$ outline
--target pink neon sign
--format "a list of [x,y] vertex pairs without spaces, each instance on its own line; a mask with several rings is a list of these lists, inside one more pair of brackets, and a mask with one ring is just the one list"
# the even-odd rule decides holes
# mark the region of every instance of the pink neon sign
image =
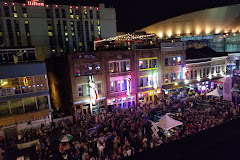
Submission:
[[39,0],[30,0],[32,1],[27,1],[27,5],[32,6],[44,6],[44,3],[43,2],[39,2]]

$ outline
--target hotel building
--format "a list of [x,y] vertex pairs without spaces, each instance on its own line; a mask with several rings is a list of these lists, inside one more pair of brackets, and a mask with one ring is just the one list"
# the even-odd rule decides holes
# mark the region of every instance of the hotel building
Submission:
[[8,138],[16,138],[18,132],[24,129],[29,128],[38,128],[42,123],[46,126],[50,125],[51,119],[51,109],[47,75],[46,66],[44,62],[36,61],[36,53],[34,48],[20,48],[18,49],[0,49],[0,129],[0,136]]
[[43,0],[27,0],[26,3],[19,3],[12,0],[0,1],[0,46],[8,47],[11,46],[34,46],[38,54],[38,59],[43,60],[49,57],[53,54],[58,54],[71,52],[90,51],[93,47],[93,40],[100,37],[103,38],[107,38],[112,36],[116,36],[116,18],[115,9],[111,8],[106,8],[104,4],[99,4],[99,6],[85,6],[75,5],[75,6],[56,4],[45,4]]

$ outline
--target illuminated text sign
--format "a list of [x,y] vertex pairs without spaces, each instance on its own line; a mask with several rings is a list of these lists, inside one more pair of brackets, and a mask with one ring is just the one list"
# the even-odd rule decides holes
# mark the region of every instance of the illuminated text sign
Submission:
[[27,1],[27,5],[32,6],[44,6],[44,3],[43,2],[39,2],[39,0],[30,0],[32,1]]

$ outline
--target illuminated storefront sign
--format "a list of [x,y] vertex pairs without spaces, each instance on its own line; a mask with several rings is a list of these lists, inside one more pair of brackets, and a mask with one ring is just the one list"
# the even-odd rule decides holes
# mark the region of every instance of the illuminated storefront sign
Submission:
[[44,3],[43,2],[39,2],[39,0],[30,0],[32,1],[27,1],[27,5],[32,6],[44,6]]
[[127,84],[127,93],[125,94],[130,95],[131,95],[131,88],[130,84],[131,80],[130,78],[126,78],[127,82],[126,80]]
[[98,98],[98,93],[96,89],[93,76],[89,76],[89,83],[90,97],[92,104],[96,104],[95,103]]
[[181,41],[187,41],[194,40],[192,41],[197,40],[204,40],[213,39],[213,36],[198,36],[194,37],[181,37]]

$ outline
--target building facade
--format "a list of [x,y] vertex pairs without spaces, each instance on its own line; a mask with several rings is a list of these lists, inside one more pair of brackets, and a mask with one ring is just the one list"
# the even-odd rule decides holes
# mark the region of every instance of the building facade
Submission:
[[22,48],[18,49],[1,49],[0,52],[0,118],[0,124],[1,128],[0,132],[0,136],[8,138],[16,138],[18,132],[24,129],[29,128],[38,128],[42,123],[49,127],[51,120],[51,109],[47,75],[46,64],[43,62],[36,61],[36,54],[34,48]]
[[171,93],[171,91],[175,91],[179,89],[184,87],[183,81],[184,77],[183,72],[183,67],[185,66],[186,54],[186,43],[182,42],[177,42],[173,43],[169,42],[171,43],[161,43],[161,77],[162,77],[161,81],[161,85],[166,95]]
[[136,106],[137,100],[136,102],[137,85],[136,80],[137,78],[135,72],[136,74],[136,61],[135,52],[131,50],[128,50],[124,51],[103,51],[104,57],[103,57],[105,64],[104,64],[106,69],[105,72],[106,88],[107,104],[108,108],[106,109],[121,108],[125,108],[133,106]]
[[191,86],[191,88],[200,93],[210,89],[215,89],[216,87],[221,88],[223,88],[224,78],[224,77],[226,73],[226,62],[227,56],[221,56],[223,57],[210,58],[194,59],[186,60],[186,65],[184,68],[185,84]]
[[105,110],[106,102],[106,90],[105,71],[106,69],[104,63],[106,63],[102,57],[102,53],[98,52],[94,53],[89,53],[89,54],[82,52],[83,53],[71,54],[68,55],[68,63],[70,71],[69,70],[71,81],[71,86],[72,102],[74,113],[76,119],[83,115],[85,116],[90,115],[96,115],[101,111]]
[[11,0],[8,0],[0,2],[0,46],[8,47],[9,46],[34,46],[36,49],[38,54],[38,58],[42,60],[49,57],[53,54],[84,51],[89,51],[93,46],[93,40],[99,37],[106,38],[112,36],[116,36],[116,18],[115,9],[111,8],[105,8],[105,4],[99,4],[99,6],[73,6],[57,4],[45,4],[43,0],[36,1],[32,0],[26,1],[26,3],[18,3]]

